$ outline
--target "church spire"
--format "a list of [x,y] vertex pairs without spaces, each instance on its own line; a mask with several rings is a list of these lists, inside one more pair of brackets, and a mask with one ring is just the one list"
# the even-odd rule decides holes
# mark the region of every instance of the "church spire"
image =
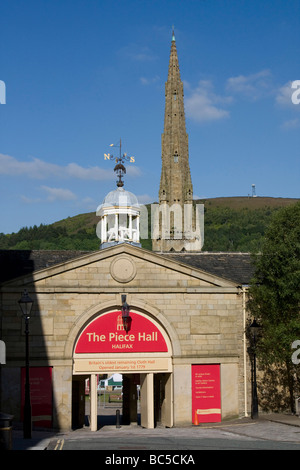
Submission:
[[[193,189],[190,172],[189,163],[188,135],[186,131],[183,84],[181,79],[174,31],[173,27],[167,82],[165,84],[165,102],[164,131],[162,135],[162,164],[159,195],[159,209],[162,214],[171,214],[166,226],[162,221],[156,224],[156,234],[153,241],[153,251],[167,251],[172,250],[176,251],[201,249],[198,235],[194,233],[192,237],[185,238],[187,223],[187,218],[185,214],[189,213],[189,220],[193,219],[192,215],[193,201]],[[178,215],[180,212],[181,222],[178,224],[178,218],[174,216],[174,204]],[[190,228],[189,235],[191,234],[192,228]],[[197,238],[197,243],[194,243]]]
[[186,130],[184,106],[184,99],[183,84],[181,80],[174,31],[173,29],[167,82],[165,85],[165,105],[164,132],[162,136],[162,169],[159,196],[160,202],[165,201],[170,204],[177,203],[181,205],[188,202],[192,202],[193,196],[193,191],[189,166],[188,137]]

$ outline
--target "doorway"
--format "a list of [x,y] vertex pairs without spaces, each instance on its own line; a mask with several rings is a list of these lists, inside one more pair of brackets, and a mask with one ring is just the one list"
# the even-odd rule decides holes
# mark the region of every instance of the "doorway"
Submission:
[[121,426],[137,424],[145,428],[154,428],[159,426],[168,427],[173,427],[173,406],[172,373],[128,373],[122,375],[122,388],[116,393],[111,393],[110,389],[99,390],[99,383],[92,374],[88,382],[88,392],[86,385],[88,376],[73,376],[72,389],[72,427],[77,428],[88,424],[94,431],[108,425],[116,426],[118,418]]
[[160,373],[154,375],[154,427],[160,426],[167,427],[172,427],[173,423],[172,417],[173,415],[172,410],[173,406],[172,391],[172,377],[170,373]]
[[123,412],[124,424],[136,423],[146,428],[154,428],[158,426],[173,427],[173,402],[172,373],[141,373],[139,374],[128,374],[123,377]]
[[86,380],[89,376],[73,376],[72,385],[72,429],[80,428],[84,426],[86,423]]
[[123,425],[134,424],[140,425],[141,421],[140,406],[140,374],[123,374],[123,401],[122,418],[121,422]]

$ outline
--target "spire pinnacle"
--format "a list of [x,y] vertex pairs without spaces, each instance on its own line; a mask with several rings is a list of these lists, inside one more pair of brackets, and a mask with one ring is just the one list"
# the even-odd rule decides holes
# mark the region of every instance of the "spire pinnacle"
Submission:
[[174,24],[172,27],[172,43],[174,41],[175,43],[175,37],[174,28]]

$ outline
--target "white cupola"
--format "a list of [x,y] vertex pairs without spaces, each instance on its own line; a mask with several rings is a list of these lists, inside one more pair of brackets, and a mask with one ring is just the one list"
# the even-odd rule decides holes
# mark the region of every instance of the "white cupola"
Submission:
[[97,233],[101,240],[100,249],[106,248],[113,245],[126,242],[137,246],[141,246],[140,241],[140,232],[139,228],[140,222],[140,209],[138,201],[135,195],[132,193],[123,189],[123,187],[118,187],[117,189],[108,193],[103,202],[97,209],[96,215],[100,216]]
[[96,215],[101,217],[97,227],[97,235],[101,240],[100,249],[106,248],[110,246],[126,242],[137,246],[141,246],[140,239],[140,206],[136,197],[133,193],[124,190],[124,186],[123,177],[126,173],[126,169],[124,165],[125,160],[135,161],[133,157],[128,157],[127,154],[121,154],[121,138],[120,141],[120,156],[116,158],[109,154],[105,156],[111,159],[115,159],[117,164],[114,169],[118,177],[117,186],[118,188],[108,193],[103,202],[97,209]]

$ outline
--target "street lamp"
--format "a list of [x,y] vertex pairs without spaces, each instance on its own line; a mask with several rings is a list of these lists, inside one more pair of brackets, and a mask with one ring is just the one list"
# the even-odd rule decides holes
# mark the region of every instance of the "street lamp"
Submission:
[[130,330],[132,320],[129,314],[130,312],[130,308],[126,301],[126,295],[122,295],[121,297],[122,301],[122,320],[124,329],[126,333]]
[[252,375],[252,399],[251,418],[253,419],[257,419],[258,417],[258,399],[257,392],[256,369],[256,347],[257,339],[261,326],[256,322],[255,318],[249,328],[252,335],[253,341],[253,351],[252,349],[253,354]]
[[25,391],[24,413],[23,432],[23,436],[26,440],[31,438],[32,424],[30,395],[29,369],[29,320],[33,303],[32,299],[30,298],[26,289],[25,289],[22,295],[20,300],[18,302],[20,306],[25,322],[25,328],[26,350],[26,368]]

